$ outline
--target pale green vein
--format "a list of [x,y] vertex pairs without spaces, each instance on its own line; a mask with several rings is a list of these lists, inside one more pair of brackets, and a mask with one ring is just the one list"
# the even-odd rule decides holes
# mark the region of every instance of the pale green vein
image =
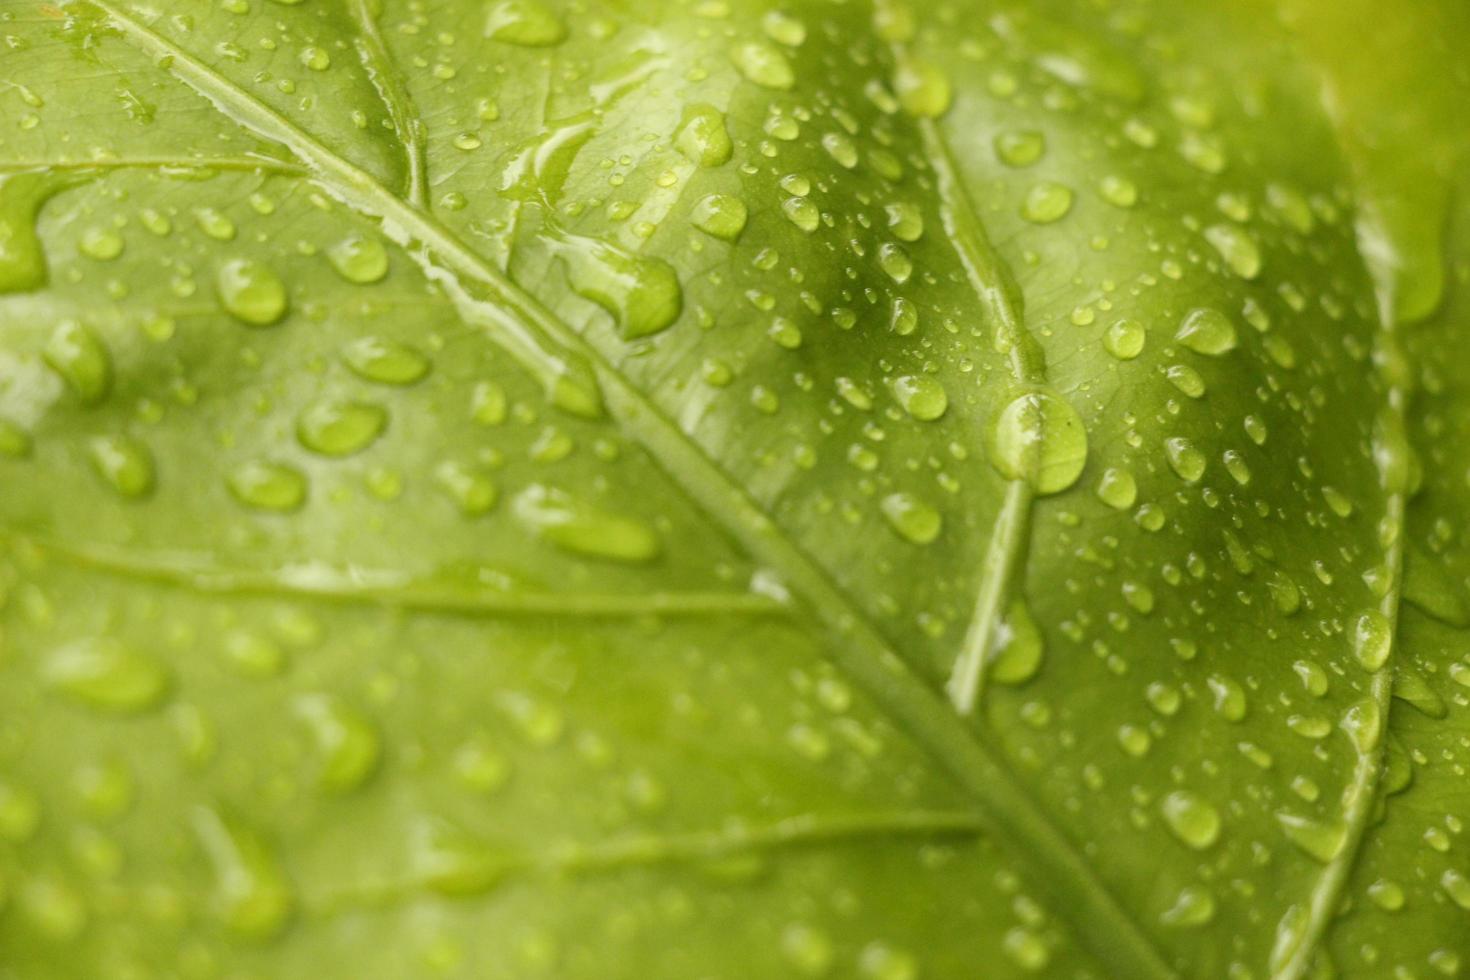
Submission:
[[774,598],[753,592],[701,592],[572,593],[536,590],[516,583],[508,573],[487,569],[483,576],[490,584],[458,585],[452,580],[419,579],[394,571],[305,561],[256,571],[223,568],[208,556],[179,552],[144,556],[136,552],[82,547],[16,535],[0,535],[46,556],[77,567],[120,577],[211,594],[374,604],[409,610],[477,617],[544,617],[615,618],[649,616],[690,617],[713,615],[782,616],[790,610]]
[[143,156],[113,157],[93,159],[36,161],[12,160],[0,161],[0,174],[46,171],[72,171],[79,172],[138,169],[192,177],[203,171],[246,172],[298,177],[307,175],[306,169],[297,164],[263,157],[187,157],[147,155]]
[[[1025,327],[1021,298],[1008,269],[990,243],[962,181],[955,161],[937,119],[925,118],[919,121],[926,153],[936,175],[945,228],[958,253],[970,285],[994,329],[998,347],[1005,351],[1015,383],[1022,385],[1040,385],[1046,381],[1043,353]],[[974,712],[982,690],[986,669],[993,656],[992,645],[1007,603],[1022,573],[1029,536],[1029,517],[1035,494],[1027,480],[1011,480],[992,529],[987,550],[981,564],[981,580],[962,647],[952,669],[946,689],[957,711],[965,716]]]
[[394,70],[394,62],[381,34],[369,0],[348,0],[351,12],[358,25],[358,51],[369,77],[385,107],[405,158],[405,195],[410,203],[424,208],[427,198],[426,134],[421,120],[414,110],[411,99]]
[[[1371,748],[1359,750],[1351,776],[1343,792],[1344,841],[1338,855],[1327,864],[1308,895],[1304,921],[1296,924],[1295,942],[1283,956],[1273,957],[1271,980],[1299,980],[1307,974],[1330,924],[1340,908],[1349,877],[1357,861],[1374,811],[1385,767],[1387,733],[1392,703],[1394,657],[1391,651],[1389,660],[1369,680],[1369,699],[1378,712],[1380,732]],[[1392,635],[1397,635],[1403,568],[1403,524],[1405,516],[1408,461],[1412,452],[1407,433],[1406,408],[1409,396],[1405,388],[1396,382],[1394,365],[1406,363],[1398,339],[1390,284],[1378,282],[1381,329],[1378,336],[1379,352],[1374,361],[1389,390],[1381,415],[1374,457],[1386,495],[1384,526],[1393,529],[1383,554],[1391,586],[1379,602],[1379,611],[1389,623]],[[1282,926],[1291,927],[1294,910],[1289,910]]]
[[[938,811],[900,811],[891,813],[834,814],[803,814],[762,826],[734,825],[717,829],[615,838],[592,844],[570,842],[533,853],[508,849],[498,855],[496,885],[511,877],[546,878],[609,873],[638,868],[680,864],[699,865],[782,850],[837,844],[863,845],[897,840],[973,837],[983,829],[973,814]],[[410,877],[356,883],[309,898],[314,914],[335,914],[354,907],[381,907],[433,894],[431,884]]]
[[436,220],[399,199],[370,176],[226,78],[106,0],[94,0],[128,41],[241,125],[290,149],[312,172],[317,183],[347,206],[381,221],[386,232],[412,251],[427,252],[445,271],[477,283],[491,298],[482,311],[491,339],[539,369],[555,368],[565,377],[567,365],[592,364],[610,407],[627,434],[639,441],[691,498],[758,560],[776,572],[830,634],[831,657],[973,795],[990,831],[1032,869],[1037,886],[1070,921],[1075,932],[1117,975],[1141,979],[1171,976],[1171,972],[1085,859],[1019,783],[993,750],[897,655],[866,617],[797,544],[784,535],[736,482],[591,345]]

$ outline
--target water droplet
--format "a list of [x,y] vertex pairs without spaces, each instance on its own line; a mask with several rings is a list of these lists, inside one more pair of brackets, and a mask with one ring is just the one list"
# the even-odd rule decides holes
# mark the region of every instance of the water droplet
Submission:
[[33,837],[41,822],[42,816],[40,801],[31,790],[0,778],[0,839],[11,844],[24,844]]
[[245,506],[261,510],[284,512],[295,510],[304,502],[307,491],[307,480],[299,470],[285,464],[262,460],[251,460],[236,466],[227,477],[227,485],[232,495]]
[[986,674],[997,683],[1019,685],[1029,680],[1039,671],[1044,654],[1044,637],[1027,604],[1019,599],[1011,603],[1006,616],[997,626],[992,647],[992,657]]
[[590,238],[561,233],[555,237],[556,252],[566,265],[573,290],[600,306],[613,316],[623,339],[632,340],[658,333],[674,323],[682,310],[682,289],[673,268],[661,259],[640,257],[616,246]]
[[389,270],[389,257],[386,248],[377,238],[360,234],[353,234],[333,245],[327,251],[327,257],[333,268],[347,281],[356,284],[369,284],[378,282],[385,278]]
[[794,196],[782,201],[781,208],[784,215],[798,228],[804,232],[811,233],[819,227],[821,215],[819,210],[815,203],[804,197]]
[[1165,925],[1180,928],[1196,927],[1208,924],[1214,917],[1217,905],[1214,895],[1208,888],[1198,885],[1187,885],[1179,892],[1173,905],[1160,916],[1160,921]]
[[937,539],[942,529],[943,521],[938,511],[911,493],[905,492],[895,492],[884,497],[880,504],[881,511],[893,529],[902,537],[915,544],[928,544]]
[[1276,814],[1278,822],[1289,840],[1306,854],[1324,864],[1331,862],[1341,853],[1347,839],[1347,827],[1339,822],[1326,823],[1283,811]]
[[908,57],[899,62],[894,77],[894,90],[903,109],[911,115],[923,118],[936,118],[943,115],[951,105],[953,94],[951,81],[940,69],[924,61]]
[[487,513],[493,509],[498,499],[498,489],[490,474],[481,467],[456,461],[447,461],[436,467],[434,475],[436,482],[455,503],[465,517],[474,517]]
[[1136,184],[1128,178],[1116,175],[1105,175],[1100,180],[1098,184],[1099,193],[1105,201],[1117,207],[1126,208],[1131,208],[1137,203],[1139,194]]
[[1136,320],[1123,317],[1110,325],[1104,335],[1103,344],[1108,353],[1121,360],[1130,360],[1137,357],[1143,350],[1146,340],[1146,328]]
[[1234,349],[1237,344],[1237,334],[1234,325],[1224,313],[1212,308],[1201,308],[1193,310],[1185,316],[1175,336],[1186,347],[1198,353],[1209,356],[1220,356]]
[[819,929],[800,923],[790,924],[783,932],[781,939],[781,950],[785,959],[799,974],[812,977],[821,977],[827,975],[835,957],[835,950],[831,939]]
[[1168,794],[1161,802],[1160,809],[1166,824],[1177,839],[1194,849],[1202,850],[1212,846],[1219,838],[1221,823],[1219,813],[1213,805],[1188,790],[1178,790]]
[[387,412],[381,407],[370,403],[354,401],[319,401],[306,408],[298,418],[296,429],[298,439],[304,447],[325,456],[340,457],[354,454],[374,442],[385,430],[388,419]]
[[414,876],[426,887],[440,894],[453,897],[462,897],[483,894],[492,890],[501,883],[514,867],[514,857],[510,851],[480,839],[442,820],[427,819],[416,822],[410,833],[410,861]]
[[1043,181],[1031,187],[1023,200],[1020,213],[1026,220],[1039,224],[1051,223],[1059,220],[1071,210],[1074,197],[1072,190],[1065,185],[1050,181]]
[[1205,228],[1203,233],[1208,242],[1214,246],[1231,270],[1240,277],[1249,280],[1255,279],[1261,272],[1262,260],[1259,248],[1254,238],[1244,229],[1232,224],[1216,224]]
[[1028,972],[1037,972],[1044,969],[1049,963],[1050,953],[1044,941],[1032,931],[1023,927],[1013,927],[1007,931],[1002,941],[1002,948],[1009,958],[1022,969]]
[[1206,392],[1206,384],[1201,374],[1189,365],[1182,364],[1168,365],[1165,371],[1165,376],[1176,389],[1188,397],[1196,399],[1203,397]]
[[738,71],[750,82],[769,89],[788,90],[794,85],[795,76],[791,65],[785,54],[771,44],[763,41],[750,41],[738,45],[731,51],[731,59]]
[[398,342],[376,337],[363,337],[349,343],[344,351],[344,359],[352,371],[365,380],[390,385],[409,385],[421,380],[430,370],[430,360],[415,348]]
[[56,189],[53,181],[38,173],[24,173],[0,177],[0,295],[32,291],[43,287],[48,280],[47,264],[36,226],[39,211],[46,198]]
[[881,269],[896,283],[902,284],[908,281],[913,271],[912,261],[907,252],[899,245],[892,243],[884,243],[878,249],[878,262]]
[[483,32],[484,37],[520,46],[543,47],[559,44],[567,35],[566,27],[549,6],[537,0],[500,0],[487,9]]
[[277,323],[285,316],[288,306],[288,299],[284,283],[269,267],[249,259],[234,259],[223,264],[218,271],[217,285],[222,304],[226,311],[241,321],[252,326],[268,326]]
[[1391,652],[1393,640],[1393,630],[1386,617],[1376,610],[1369,609],[1360,614],[1355,622],[1352,640],[1352,647],[1355,656],[1363,667],[1371,672],[1375,672],[1382,668],[1387,661]]
[[728,241],[736,241],[744,229],[748,216],[746,205],[739,198],[722,194],[711,194],[700,200],[691,211],[691,220],[695,227],[714,237]]
[[705,103],[697,103],[685,107],[674,141],[676,146],[686,157],[699,166],[708,168],[722,165],[730,159],[733,151],[733,145],[727,131],[725,117],[715,106]]
[[1368,897],[1380,908],[1386,911],[1397,911],[1405,905],[1406,897],[1402,887],[1390,880],[1380,878],[1371,883],[1367,888]]
[[1206,456],[1189,439],[1182,437],[1171,437],[1164,441],[1165,454],[1171,468],[1179,478],[1189,483],[1198,482],[1204,474],[1207,464]]
[[112,370],[111,357],[95,333],[88,328],[74,321],[62,321],[53,331],[43,351],[44,360],[65,382],[83,404],[94,405],[106,397],[112,382]]
[[152,454],[144,444],[129,436],[121,434],[93,437],[88,443],[88,454],[94,469],[105,482],[121,495],[134,498],[146,495],[154,488],[155,468]]
[[286,928],[295,906],[294,890],[278,858],[262,837],[212,808],[200,807],[195,810],[192,822],[195,834],[212,867],[214,875],[213,912],[228,930],[246,940],[263,941],[274,938]]
[[108,227],[94,227],[86,230],[82,235],[78,244],[79,251],[86,256],[101,261],[110,261],[117,258],[124,252],[125,241],[116,229]]
[[923,236],[925,224],[922,211],[916,206],[907,202],[892,202],[885,206],[888,229],[898,240],[911,243],[919,240]]
[[1070,487],[1080,475],[1087,459],[1087,435],[1081,419],[1073,408],[1057,394],[1044,388],[1025,392],[1012,399],[997,416],[988,433],[988,449],[991,463],[1007,478],[1028,481],[1039,495],[1057,493]]
[[994,140],[995,151],[998,158],[1008,166],[1020,168],[1034,164],[1044,155],[1046,144],[1042,133],[1035,130],[1020,130],[999,133]]
[[195,216],[196,222],[201,230],[208,236],[219,241],[231,241],[237,236],[236,224],[228,217],[213,207],[205,207],[195,210]]
[[859,974],[866,980],[919,980],[919,966],[911,954],[882,942],[873,942],[864,947],[859,957]]
[[348,792],[361,786],[377,771],[382,755],[381,739],[374,724],[358,710],[340,699],[330,695],[321,694],[300,698],[295,705],[296,713],[309,730],[319,758],[317,782],[321,788],[334,793]]
[[1455,868],[1447,868],[1440,877],[1440,885],[1448,897],[1461,909],[1470,911],[1470,879]]
[[517,518],[538,536],[559,547],[584,556],[623,562],[639,563],[654,560],[662,551],[661,541],[653,528],[636,518],[607,511],[573,497],[560,489],[534,484],[517,495],[513,508]]
[[927,375],[904,375],[892,380],[889,386],[895,398],[910,416],[921,421],[931,421],[940,418],[947,411],[948,401],[946,390],[939,381]]
[[805,25],[799,20],[789,14],[779,11],[769,11],[762,17],[761,24],[766,35],[779,43],[792,47],[798,47],[804,43],[807,33]]
[[116,714],[134,714],[149,711],[164,702],[172,687],[171,673],[163,663],[110,636],[77,641],[53,651],[42,667],[43,679],[49,688],[97,711]]
[[1125,510],[1133,506],[1137,498],[1137,486],[1135,478],[1128,470],[1109,466],[1100,478],[1096,491],[1097,497],[1110,507],[1119,510]]

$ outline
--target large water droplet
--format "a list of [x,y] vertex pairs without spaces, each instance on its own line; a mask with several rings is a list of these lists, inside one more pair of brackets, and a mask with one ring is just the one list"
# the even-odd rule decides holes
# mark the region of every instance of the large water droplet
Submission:
[[114,638],[99,637],[76,641],[52,652],[42,666],[42,676],[47,686],[85,706],[102,712],[118,714],[135,714],[153,709],[163,702],[172,687],[171,673],[163,663]]
[[1175,336],[1186,347],[1198,353],[1209,356],[1220,356],[1232,350],[1237,346],[1237,334],[1234,325],[1224,313],[1212,308],[1201,308],[1193,310],[1185,316]]
[[261,460],[243,462],[233,469],[227,477],[227,484],[231,493],[240,503],[256,509],[283,512],[294,510],[304,502],[307,491],[307,480],[300,471],[289,465]]
[[689,159],[700,166],[708,168],[719,166],[728,161],[733,153],[733,145],[727,130],[725,116],[715,107],[704,102],[686,106],[675,136],[675,145]]
[[0,177],[0,295],[36,290],[44,286],[48,278],[45,256],[38,234],[36,224],[40,207],[56,187],[46,175],[37,173],[24,173]]
[[1354,655],[1365,669],[1375,672],[1382,668],[1387,661],[1392,650],[1393,630],[1386,617],[1376,610],[1369,609],[1361,613],[1355,621],[1352,642]]
[[268,267],[251,259],[235,259],[224,263],[218,271],[217,284],[222,304],[227,312],[246,324],[253,326],[267,326],[277,323],[284,317],[288,307],[288,299],[284,282]]
[[310,731],[319,759],[317,782],[325,790],[338,793],[350,791],[364,784],[377,770],[382,754],[381,740],[376,728],[369,719],[358,710],[339,698],[324,694],[305,697],[296,702],[296,712]]
[[482,34],[487,38],[521,46],[540,47],[556,45],[566,38],[567,29],[551,8],[538,0],[500,0],[488,7]]
[[95,471],[116,492],[127,497],[142,497],[153,489],[155,479],[155,468],[151,451],[138,440],[126,435],[106,435],[92,438],[88,443],[88,454]]
[[760,86],[777,90],[789,90],[794,85],[795,77],[791,64],[786,55],[773,45],[763,41],[750,41],[738,45],[731,51],[731,58],[736,67],[746,79]]
[[106,397],[112,382],[112,365],[110,356],[100,340],[92,330],[74,321],[67,320],[57,325],[47,342],[43,352],[44,360],[65,382],[79,400],[88,405],[95,405]]
[[269,940],[280,934],[287,925],[295,907],[294,889],[278,857],[262,837],[213,808],[201,807],[194,812],[193,829],[212,867],[214,875],[213,911],[223,925],[238,937],[253,941]]
[[1060,396],[1046,389],[1035,389],[1016,396],[998,414],[988,433],[989,460],[1007,478],[1028,481],[1039,495],[1057,493],[1070,487],[1080,475],[1087,459],[1087,436],[1082,420],[1075,410]]
[[1340,854],[1346,842],[1347,827],[1338,821],[1327,823],[1282,811],[1276,814],[1278,822],[1289,840],[1305,853],[1322,863],[1329,863]]
[[1197,795],[1187,790],[1178,790],[1168,794],[1161,802],[1160,809],[1166,824],[1175,837],[1193,849],[1202,850],[1211,846],[1218,840],[1221,828],[1221,820],[1218,812],[1214,806]]
[[364,449],[378,438],[386,428],[388,419],[387,412],[379,405],[355,401],[321,401],[312,404],[299,416],[296,429],[297,437],[303,446],[322,455],[337,457],[350,455]]
[[938,511],[913,494],[906,492],[895,492],[884,497],[880,504],[881,511],[890,525],[900,536],[915,544],[927,544],[937,539],[942,529],[942,518]]
[[409,385],[421,380],[430,370],[430,360],[415,348],[398,342],[376,337],[363,337],[349,343],[344,351],[344,359],[352,371],[366,380],[389,385]]
[[580,500],[557,488],[537,484],[526,488],[514,500],[514,513],[536,535],[562,548],[585,556],[624,562],[645,562],[653,560],[661,553],[662,545],[656,531],[639,519],[610,512]]
[[744,229],[748,218],[747,208],[743,201],[734,196],[722,194],[711,194],[698,201],[691,212],[691,221],[697,228],[714,237],[727,241],[736,241]]
[[674,323],[682,310],[682,290],[674,269],[661,259],[637,256],[621,248],[595,239],[562,233],[554,239],[556,252],[566,265],[573,290],[607,310],[615,319],[622,338],[632,340],[658,333]]

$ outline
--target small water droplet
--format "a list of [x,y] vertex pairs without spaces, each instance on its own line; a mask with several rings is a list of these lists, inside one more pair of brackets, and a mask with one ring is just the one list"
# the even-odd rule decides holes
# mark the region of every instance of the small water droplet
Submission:
[[557,488],[534,484],[517,495],[513,508],[518,519],[533,533],[559,547],[584,556],[622,562],[637,563],[652,561],[662,552],[662,543],[653,528],[637,518],[610,512],[578,499]]
[[138,440],[126,435],[107,435],[92,438],[88,443],[88,454],[94,469],[110,487],[123,496],[135,498],[146,495],[154,488],[155,468],[151,451]]
[[1060,220],[1071,210],[1074,198],[1073,191],[1065,185],[1050,181],[1044,181],[1032,186],[1026,195],[1021,206],[1021,216],[1032,223],[1047,224]]
[[430,360],[415,348],[398,342],[377,337],[363,337],[349,343],[344,351],[344,359],[354,373],[366,380],[382,384],[399,386],[412,384],[422,379],[430,369]]
[[1262,259],[1257,242],[1247,231],[1233,224],[1216,224],[1205,228],[1203,233],[1206,239],[1219,253],[1229,269],[1242,278],[1249,280],[1255,279],[1261,273]]
[[911,417],[921,421],[933,421],[944,415],[948,406],[948,397],[945,389],[939,381],[927,375],[904,375],[892,380],[889,386],[898,402]]
[[360,234],[353,234],[331,246],[327,251],[328,260],[336,271],[347,281],[356,284],[369,284],[378,282],[385,278],[389,270],[389,257],[386,248],[377,238]]
[[381,435],[387,426],[388,414],[382,407],[370,403],[355,401],[320,401],[314,403],[302,412],[297,421],[296,431],[298,439],[304,447],[325,456],[340,457],[353,454],[367,447]]
[[794,71],[786,55],[772,44],[762,41],[750,41],[738,45],[731,51],[731,59],[737,69],[748,81],[763,87],[776,90],[790,90],[795,82]]
[[88,405],[95,405],[105,398],[110,389],[112,381],[112,364],[110,356],[100,340],[92,330],[74,321],[67,320],[57,325],[47,342],[43,352],[44,360],[66,383],[79,400]]
[[289,465],[265,460],[250,460],[234,468],[227,477],[227,484],[231,493],[240,503],[255,509],[282,512],[295,510],[304,502],[307,491],[307,478],[297,469]]
[[295,908],[294,891],[278,857],[262,837],[213,808],[199,807],[194,811],[193,824],[195,834],[212,867],[214,875],[213,911],[225,928],[242,938],[253,941],[273,939],[284,930]]
[[1213,845],[1219,838],[1221,823],[1219,813],[1213,805],[1188,790],[1178,790],[1168,794],[1161,802],[1160,809],[1166,824],[1175,837],[1193,849],[1204,850]]
[[1018,130],[999,133],[994,139],[994,146],[997,157],[1008,166],[1019,168],[1029,166],[1037,162],[1044,155],[1046,144],[1043,134],[1036,130]]
[[319,766],[316,777],[318,785],[329,792],[344,793],[359,788],[377,771],[382,755],[381,738],[372,722],[358,710],[339,698],[319,693],[299,699],[295,706],[296,713],[309,730],[319,758]]

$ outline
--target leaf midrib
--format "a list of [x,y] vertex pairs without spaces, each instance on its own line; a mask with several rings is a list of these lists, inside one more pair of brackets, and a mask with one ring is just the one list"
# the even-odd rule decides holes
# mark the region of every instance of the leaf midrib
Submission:
[[544,358],[560,365],[568,354],[593,364],[613,416],[702,510],[757,558],[775,568],[833,637],[828,649],[834,661],[865,689],[897,724],[930,752],[973,797],[990,830],[1008,843],[1096,957],[1120,977],[1163,978],[1173,973],[1129,914],[1117,902],[1090,865],[1031,798],[997,754],[912,671],[862,613],[803,549],[785,536],[737,484],[596,349],[431,216],[410,206],[362,169],[334,153],[289,120],[107,0],[87,0],[104,12],[133,46],[161,61],[163,68],[241,126],[290,150],[314,174],[312,179],[349,208],[381,222],[386,233],[424,265],[435,266],[433,258],[411,247],[418,241],[450,273],[472,279],[520,317],[517,321],[496,308],[498,333],[490,337],[519,357]]

